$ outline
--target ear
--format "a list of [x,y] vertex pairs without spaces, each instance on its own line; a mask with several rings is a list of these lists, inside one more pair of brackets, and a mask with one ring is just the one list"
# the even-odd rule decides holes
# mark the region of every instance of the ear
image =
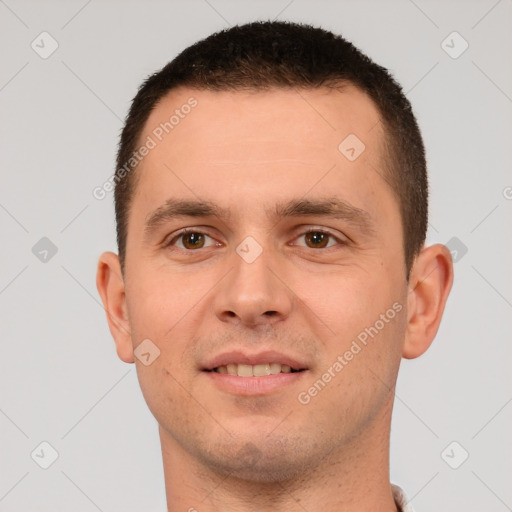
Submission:
[[104,308],[106,312],[110,331],[115,341],[118,357],[123,361],[127,363],[134,363],[134,357],[129,320],[127,310],[124,281],[118,256],[111,252],[105,252],[100,257],[98,263],[96,282],[97,288],[102,300]]
[[437,244],[423,249],[417,257],[411,270],[407,303],[407,311],[408,315],[405,340],[402,356],[409,359],[415,358],[423,354],[430,346],[438,330],[444,310],[447,299],[453,283],[453,265],[450,251],[443,244]]

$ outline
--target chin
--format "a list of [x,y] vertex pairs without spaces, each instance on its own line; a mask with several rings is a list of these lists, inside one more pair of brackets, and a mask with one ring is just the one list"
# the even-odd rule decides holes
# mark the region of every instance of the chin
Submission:
[[307,464],[305,456],[308,452],[306,443],[302,442],[297,446],[288,439],[278,438],[271,439],[265,438],[251,440],[243,439],[232,440],[227,444],[213,446],[207,453],[202,452],[203,463],[216,472],[241,480],[254,482],[265,483],[285,482],[299,477]]

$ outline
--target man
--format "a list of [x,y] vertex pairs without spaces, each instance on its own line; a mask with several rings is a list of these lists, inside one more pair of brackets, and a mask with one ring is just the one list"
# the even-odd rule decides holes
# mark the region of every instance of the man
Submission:
[[120,359],[136,365],[142,392],[159,425],[169,511],[341,511],[350,512],[412,510],[400,488],[389,483],[389,435],[395,385],[401,357],[414,358],[425,352],[436,335],[453,279],[451,255],[443,245],[424,246],[427,222],[427,181],[423,142],[409,103],[392,77],[342,38],[318,28],[282,22],[241,25],[213,35],[185,50],[163,69],[146,80],[135,97],[122,134],[114,179],[119,256],[105,252],[99,260],[97,282]]

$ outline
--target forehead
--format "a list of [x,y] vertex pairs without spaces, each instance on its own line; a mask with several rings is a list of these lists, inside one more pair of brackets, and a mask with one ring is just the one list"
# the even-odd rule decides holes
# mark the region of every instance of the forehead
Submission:
[[[247,155],[248,146],[259,147],[261,151],[272,151],[272,156],[289,157],[289,149],[294,145],[298,156],[319,157],[315,150],[323,152],[326,148],[338,152],[338,144],[350,130],[371,147],[381,136],[380,116],[372,100],[364,93],[349,83],[338,89],[272,89],[264,91],[211,91],[182,88],[171,91],[156,105],[146,123],[143,135],[153,135],[168,147],[172,147],[175,154],[186,153],[192,158],[200,148],[202,157],[212,154],[217,158],[221,151],[227,156],[244,160],[253,155]],[[302,144],[306,137],[308,145]]]
[[318,89],[275,89],[264,91],[211,91],[182,88],[171,91],[155,107],[145,125],[139,144],[151,140],[153,147],[140,163],[138,169],[139,177],[134,199],[142,201],[141,206],[147,210],[165,202],[169,196],[199,197],[225,206],[237,202],[240,209],[266,205],[284,197],[297,198],[305,195],[330,196],[337,192],[357,207],[368,206],[368,210],[378,210],[375,196],[392,194],[384,180],[382,150],[383,132],[378,111],[371,99],[354,86],[346,85],[340,90]]

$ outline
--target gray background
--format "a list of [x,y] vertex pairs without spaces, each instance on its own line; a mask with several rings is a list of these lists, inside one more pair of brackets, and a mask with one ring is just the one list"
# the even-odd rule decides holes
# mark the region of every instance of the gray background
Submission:
[[[259,18],[309,22],[342,34],[395,74],[414,105],[427,145],[432,188],[429,242],[448,242],[457,253],[455,283],[439,333],[431,349],[420,359],[403,362],[397,392],[391,444],[391,479],[404,488],[418,511],[441,510],[498,512],[512,510],[511,459],[512,382],[510,378],[512,291],[511,281],[512,159],[512,4],[511,0],[449,1],[241,1],[201,0],[164,2],[77,0],[64,2],[0,0],[2,63],[0,71],[1,165],[0,214],[2,243],[0,277],[1,337],[0,368],[0,511],[165,511],[164,485],[157,427],[143,400],[133,366],[118,361],[95,286],[96,261],[102,250],[115,250],[112,196],[97,201],[91,193],[114,171],[114,157],[122,120],[140,82],[188,45],[218,29]],[[51,448],[38,446],[45,440],[58,452],[58,459],[46,470],[39,465],[51,462]],[[59,43],[56,51],[45,59],[39,55],[53,44],[43,30]],[[465,42],[451,33],[456,30],[470,46],[458,58]],[[58,249],[51,253],[46,236]]]

